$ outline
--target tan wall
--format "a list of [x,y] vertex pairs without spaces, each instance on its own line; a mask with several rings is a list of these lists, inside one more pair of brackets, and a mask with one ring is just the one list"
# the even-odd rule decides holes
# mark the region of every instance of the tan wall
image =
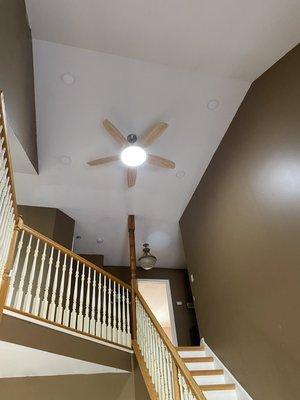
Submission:
[[14,132],[36,170],[38,170],[38,162],[36,138],[35,104],[34,93],[33,59],[31,33],[26,14],[25,0],[0,0],[0,52],[1,56],[0,65],[0,90],[4,91],[7,115],[11,126]]
[[0,340],[48,352],[99,364],[121,369],[127,371],[132,371],[131,354],[122,350],[88,340],[66,333],[17,318],[4,314],[0,323]]
[[195,275],[195,281],[192,287],[196,300],[195,305],[201,331],[208,343],[256,400],[293,400],[299,397],[300,355],[300,315],[299,311],[300,297],[300,76],[300,46],[297,46],[257,80],[252,85],[180,221],[189,271]]
[[1,400],[55,400],[81,400],[85,399],[92,400],[131,400],[135,399],[134,392],[134,388],[131,374],[96,374],[94,375],[78,375],[62,376],[40,377],[2,379],[0,379],[0,396]]
[[36,377],[18,378],[0,379],[0,396],[1,400],[18,400],[21,398],[24,400],[51,400],[55,399],[68,400],[81,400],[85,399],[92,400],[150,400],[149,396],[139,369],[136,365],[134,374],[123,373],[125,374],[105,374],[83,375]]
[[18,211],[20,215],[23,219],[25,224],[57,242],[58,243],[70,249],[72,248],[73,237],[74,235],[75,221],[70,217],[58,209],[54,208],[46,207],[39,207],[22,205],[18,205]]

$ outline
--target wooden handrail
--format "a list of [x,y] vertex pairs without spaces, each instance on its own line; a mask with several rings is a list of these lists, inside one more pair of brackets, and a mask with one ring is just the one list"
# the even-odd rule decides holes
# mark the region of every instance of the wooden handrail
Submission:
[[165,345],[168,349],[170,353],[172,358],[189,386],[191,390],[197,399],[206,400],[205,396],[195,381],[184,363],[180,357],[177,351],[167,335],[166,334],[154,315],[144,299],[141,294],[137,289],[135,293],[145,310],[160,336]]
[[8,140],[7,130],[6,126],[7,126],[5,110],[4,100],[4,96],[2,91],[0,91],[0,136],[3,140],[3,147],[5,148],[6,154],[8,172],[8,176],[10,181],[11,196],[13,204],[15,224],[19,223],[18,222],[18,210],[17,206],[15,189],[13,173],[12,163],[10,150]]
[[23,224],[21,229],[34,236],[38,238],[42,241],[52,246],[56,249],[67,255],[75,260],[80,262],[93,269],[115,282],[118,283],[130,291],[131,291],[131,286],[126,283],[89,261],[82,257],[65,247],[57,243],[51,239],[24,224]]

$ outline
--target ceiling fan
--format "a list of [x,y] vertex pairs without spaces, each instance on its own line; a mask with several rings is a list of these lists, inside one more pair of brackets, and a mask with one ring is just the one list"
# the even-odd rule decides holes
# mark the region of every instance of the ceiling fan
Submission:
[[136,145],[137,137],[135,134],[129,134],[126,138],[109,120],[105,119],[103,125],[107,132],[112,136],[115,141],[121,145],[123,149],[120,154],[114,155],[93,160],[88,162],[88,165],[93,166],[100,165],[120,160],[127,166],[127,183],[129,188],[134,186],[136,182],[137,172],[137,167],[141,165],[145,162],[159,167],[173,169],[176,167],[174,162],[162,157],[147,153],[144,149],[152,144],[155,140],[159,138],[167,128],[169,124],[162,122],[156,124],[143,136],[139,140],[140,145]]

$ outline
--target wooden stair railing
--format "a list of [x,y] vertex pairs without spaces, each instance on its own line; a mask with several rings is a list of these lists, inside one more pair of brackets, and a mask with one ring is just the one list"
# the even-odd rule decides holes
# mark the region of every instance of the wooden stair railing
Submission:
[[143,357],[144,362],[147,367],[149,375],[157,393],[157,399],[162,400],[205,400],[205,397],[200,388],[197,384],[168,337],[143,298],[137,290],[136,295],[137,337],[133,344],[134,351]]
[[132,345],[148,391],[151,400],[206,400],[205,396],[197,384],[168,337],[138,290],[137,285],[135,238],[135,219],[133,215],[128,216],[128,224],[131,276],[132,302],[132,341]]
[[[138,291],[137,285],[135,239],[135,218],[131,214],[128,219],[131,278],[131,287],[107,272],[24,224],[18,215],[11,159],[8,144],[3,95],[1,91],[0,112],[0,319],[6,301],[6,309],[68,330],[77,332],[127,348],[133,347],[147,387],[151,400],[206,400],[203,394],[155,317]],[[18,242],[18,232],[20,237]]]
[[20,228],[20,238],[17,245],[11,279],[5,309],[69,330],[81,333],[103,341],[110,342],[131,349],[130,312],[131,287],[92,263],[29,227],[23,224]]
[[8,141],[7,126],[3,93],[0,91],[0,320],[3,313],[3,308],[61,327],[126,347],[131,348],[130,312],[131,292],[130,286],[88,261],[36,231],[25,225],[18,215],[11,158]]
[[5,112],[4,97],[2,92],[0,92],[0,320],[1,318],[3,309],[7,293],[9,282],[9,277],[13,259],[14,252],[16,244],[18,232],[18,215],[14,184],[11,158],[9,149],[7,127],[6,117]]

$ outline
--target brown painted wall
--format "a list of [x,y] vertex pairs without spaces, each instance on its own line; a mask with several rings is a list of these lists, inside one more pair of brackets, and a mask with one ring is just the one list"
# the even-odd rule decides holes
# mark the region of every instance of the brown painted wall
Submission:
[[104,256],[100,254],[80,254],[80,256],[86,259],[99,267],[102,267],[103,265],[103,260]]
[[36,170],[38,170],[38,163],[36,137],[35,106],[34,93],[33,61],[31,33],[26,14],[25,0],[0,0],[0,52],[1,56],[0,63],[0,88],[4,93],[8,120],[14,132]]
[[23,219],[25,224],[38,231],[48,237],[52,239],[62,245],[70,249],[72,248],[72,244],[74,232],[75,222],[73,219],[61,211],[55,208],[18,205],[18,210]]
[[39,377],[0,379],[0,398],[4,400],[17,400],[21,399],[26,400],[51,400],[55,399],[72,400],[80,400],[84,399],[93,400],[132,400],[135,398],[134,393],[134,388],[131,374],[95,374],[93,375],[77,375],[61,376]]
[[53,239],[57,242],[70,249],[72,248],[74,234],[75,224],[75,220],[70,217],[59,209],[56,209],[56,215],[53,235]]
[[0,323],[0,340],[61,355],[74,358],[81,360],[100,364],[122,369],[128,371],[132,371],[131,358],[131,354],[127,352],[88,340],[66,333],[4,314]]
[[252,85],[184,213],[180,222],[189,271],[194,273],[195,279],[192,289],[196,299],[195,304],[201,331],[208,343],[256,400],[293,400],[299,396],[300,352],[300,315],[299,311],[300,297],[300,244],[300,47],[299,45],[258,79]]
[[[187,271],[188,270],[182,269],[155,268],[148,271],[138,268],[137,277],[143,279],[168,279],[170,282],[170,286],[173,303],[174,315],[176,327],[178,343],[179,346],[192,345],[199,345],[199,338],[197,334],[197,323],[194,309],[187,309],[186,303],[193,303],[191,291]],[[128,283],[130,283],[130,269],[127,267],[105,266],[104,269]],[[182,306],[177,306],[176,301],[182,301]]]

